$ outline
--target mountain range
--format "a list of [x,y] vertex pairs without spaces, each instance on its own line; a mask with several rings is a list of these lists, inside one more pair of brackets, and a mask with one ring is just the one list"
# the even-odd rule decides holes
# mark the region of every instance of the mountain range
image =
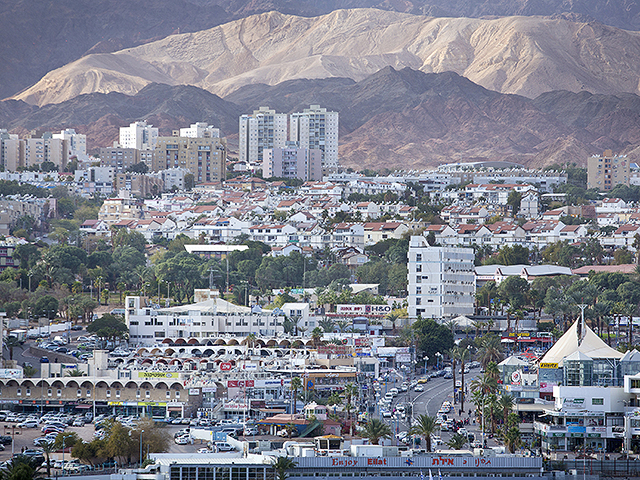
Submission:
[[39,107],[15,100],[0,101],[0,123],[19,133],[38,128],[56,131],[61,128],[73,128],[89,135],[89,149],[110,145],[118,137],[118,127],[137,119],[145,119],[159,127],[162,135],[196,121],[205,121],[220,127],[232,146],[237,137],[239,115],[265,105],[287,114],[315,104],[340,112],[340,159],[344,166],[358,168],[422,168],[446,162],[487,159],[512,161],[538,166],[567,161],[585,162],[588,155],[610,148],[618,151],[633,150],[634,145],[640,144],[640,96],[633,94],[609,95],[562,91],[547,92],[533,99],[489,90],[453,72],[427,73],[408,68],[398,70],[386,67],[357,82],[349,78],[301,79],[287,81],[274,86],[259,84],[245,86],[223,98],[193,86],[150,84],[132,96],[116,93],[96,93],[81,95],[65,102]]
[[318,79],[343,76],[358,81],[386,66],[400,69],[407,67],[428,73],[455,72],[486,88],[504,93],[515,93],[532,98],[552,90],[587,91],[594,93],[640,93],[640,34],[592,22],[575,21],[562,18],[524,17],[507,17],[492,19],[436,18],[370,9],[338,10],[319,17],[301,17],[272,12],[251,16],[198,32],[172,35],[157,41],[111,53],[92,53],[48,73],[38,82],[14,97],[39,106],[66,101],[82,93],[115,92],[134,94],[150,83],[197,86],[223,97],[242,86],[257,83],[273,85],[294,79]]

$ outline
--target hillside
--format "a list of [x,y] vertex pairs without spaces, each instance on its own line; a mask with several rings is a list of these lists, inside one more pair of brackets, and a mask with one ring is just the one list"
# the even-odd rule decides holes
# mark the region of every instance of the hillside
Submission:
[[632,94],[600,95],[562,91],[549,92],[532,100],[519,95],[507,95],[486,89],[454,73],[428,74],[407,68],[400,70],[387,67],[357,82],[351,79],[292,80],[273,86],[258,84],[243,87],[223,99],[196,87],[151,84],[132,97],[117,93],[83,95],[68,101],[39,108],[20,101],[0,101],[0,119],[14,131],[25,132],[36,127],[52,130],[68,127],[90,135],[90,149],[111,144],[118,137],[118,127],[138,119],[145,119],[159,127],[162,135],[196,121],[204,121],[221,127],[223,134],[233,138],[237,133],[239,115],[265,105],[285,113],[298,111],[312,103],[340,112],[340,153],[342,165],[357,168],[422,168],[456,160],[494,159],[509,160],[540,167],[552,163],[574,161],[583,165],[588,155],[610,148],[619,151],[630,151],[632,156],[640,156],[640,151],[632,151],[640,142],[640,97]]
[[199,32],[170,36],[158,41],[112,53],[91,54],[48,73],[36,84],[14,97],[36,105],[59,103],[84,93],[115,92],[134,94],[150,83],[162,83],[170,85],[193,85],[224,97],[240,87],[257,83],[273,85],[294,79],[349,78],[359,81],[388,65],[397,69],[408,67],[428,73],[455,72],[488,89],[535,98],[542,93],[555,90],[584,91],[607,94],[621,92],[638,93],[640,78],[640,35],[594,22],[571,21],[564,18],[510,17],[491,19],[454,18],[436,18],[370,9],[336,10],[326,15],[309,18],[272,12],[248,17]]

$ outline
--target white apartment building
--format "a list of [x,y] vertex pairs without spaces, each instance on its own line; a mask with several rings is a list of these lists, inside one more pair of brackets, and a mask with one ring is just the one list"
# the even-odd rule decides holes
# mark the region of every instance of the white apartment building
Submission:
[[127,127],[120,127],[119,140],[120,146],[124,148],[134,148],[140,150],[153,150],[156,145],[158,137],[158,129],[146,123],[146,121],[138,121],[133,123],[132,123]]
[[270,148],[285,148],[287,139],[287,114],[279,114],[267,107],[260,107],[259,110],[255,110],[251,115],[242,115],[239,119],[239,162],[259,163],[263,163],[263,150]]
[[408,314],[410,318],[431,318],[441,322],[452,319],[460,315],[471,315],[474,311],[475,281],[474,258],[474,250],[470,248],[438,247],[431,247],[424,236],[411,236],[408,255]]
[[273,336],[284,333],[282,325],[285,316],[281,310],[271,311],[239,306],[218,298],[187,305],[158,309],[145,307],[142,298],[137,296],[126,296],[125,321],[129,329],[130,344],[139,345],[160,345],[165,338],[178,339],[197,339],[216,338],[224,335],[244,337],[251,333],[268,336]]
[[89,159],[86,152],[86,135],[76,133],[74,129],[66,129],[57,134],[52,134],[52,139],[66,140],[66,152],[67,158],[76,157],[82,161]]
[[17,134],[9,134],[5,128],[0,131],[0,166],[4,167],[5,171],[15,172],[20,164],[20,141]]
[[271,148],[263,150],[263,178],[269,178],[273,177],[297,179],[308,181],[310,180],[317,181],[322,179],[322,152],[318,149],[299,148],[295,142],[287,142],[287,146],[283,148]]
[[338,142],[339,112],[328,112],[326,108],[322,108],[318,105],[311,105],[309,109],[305,109],[302,113],[294,113],[290,115],[290,140],[297,142],[301,148],[310,149],[318,149],[323,152],[322,163],[324,169],[335,169],[338,165]]
[[180,137],[197,138],[220,138],[220,131],[219,129],[207,124],[206,122],[199,122],[192,124],[187,128],[181,128],[179,134]]

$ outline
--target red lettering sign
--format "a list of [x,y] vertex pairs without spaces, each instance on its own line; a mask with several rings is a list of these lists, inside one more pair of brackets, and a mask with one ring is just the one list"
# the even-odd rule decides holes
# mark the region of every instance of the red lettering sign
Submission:
[[433,457],[432,460],[432,465],[441,466],[453,466],[454,464],[454,459],[452,458],[437,457]]
[[228,362],[222,362],[224,363],[220,363],[220,370],[223,371],[230,371],[232,368],[232,364]]
[[385,458],[369,458],[368,461],[368,466],[386,466],[387,464],[387,459]]

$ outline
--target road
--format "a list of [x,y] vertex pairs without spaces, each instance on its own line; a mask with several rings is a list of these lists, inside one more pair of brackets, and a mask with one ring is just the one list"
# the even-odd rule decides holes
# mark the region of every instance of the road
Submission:
[[[465,411],[462,416],[458,415],[459,404],[453,405],[453,379],[446,379],[440,377],[431,379],[428,383],[423,384],[424,392],[417,392],[413,391],[403,392],[396,396],[392,404],[392,410],[400,404],[413,404],[413,415],[414,419],[420,415],[427,414],[435,417],[443,402],[447,400],[454,406],[448,416],[457,420],[470,419],[470,424],[466,427],[468,431],[474,433],[479,440],[481,434],[479,425],[474,425],[473,421],[476,415],[468,416],[469,409],[475,411],[475,406],[471,401],[471,396],[467,395],[465,403]],[[401,419],[388,418],[383,418],[392,428],[395,433],[409,430],[411,418]],[[468,388],[472,381],[481,375],[478,368],[465,375],[464,381]],[[396,381],[387,382],[387,389],[399,388],[403,380],[400,376]],[[441,432],[442,440],[446,443],[452,436],[452,432]],[[498,445],[493,441],[489,440],[488,445],[493,446]],[[381,392],[382,397],[385,393],[384,386]],[[460,375],[456,374],[456,379],[460,380]]]

